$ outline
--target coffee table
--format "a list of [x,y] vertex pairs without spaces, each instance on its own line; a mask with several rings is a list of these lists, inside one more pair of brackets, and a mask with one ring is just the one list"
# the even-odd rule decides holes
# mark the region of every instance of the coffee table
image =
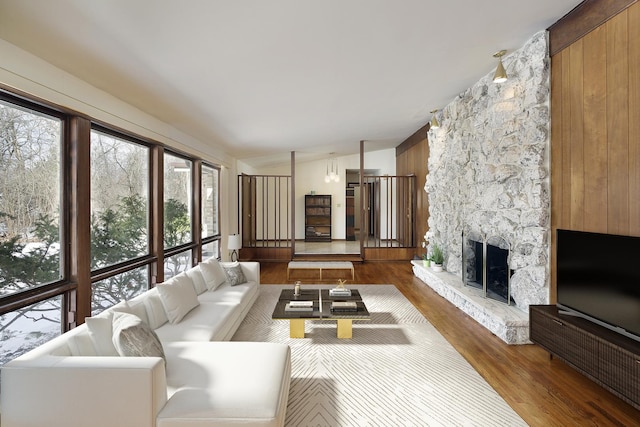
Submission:
[[[357,289],[351,289],[351,296],[347,296],[333,297],[329,295],[329,289],[312,289],[305,287],[301,292],[300,296],[295,297],[293,289],[285,289],[281,291],[281,294],[272,314],[272,319],[277,320],[289,320],[290,324],[290,338],[305,338],[305,320],[335,320],[337,323],[337,339],[352,338],[352,324],[353,320],[370,320],[370,315]],[[341,312],[331,311],[331,303],[335,301],[355,301],[357,305],[357,311],[349,312]],[[313,309],[308,311],[289,311],[285,310],[286,305],[292,301],[312,301],[312,305]]]

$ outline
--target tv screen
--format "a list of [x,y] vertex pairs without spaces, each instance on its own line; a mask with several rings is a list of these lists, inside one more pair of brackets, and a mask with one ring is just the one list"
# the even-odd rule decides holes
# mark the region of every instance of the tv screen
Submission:
[[640,341],[640,237],[634,237],[575,231],[558,229],[557,234],[557,306],[580,314],[604,326]]

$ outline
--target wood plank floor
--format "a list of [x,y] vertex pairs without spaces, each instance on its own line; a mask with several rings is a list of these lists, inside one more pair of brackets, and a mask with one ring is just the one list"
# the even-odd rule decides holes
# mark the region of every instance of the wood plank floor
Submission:
[[[356,281],[347,281],[347,286],[354,284],[394,284],[530,426],[640,426],[640,412],[620,399],[558,360],[549,358],[548,353],[534,345],[509,346],[432,290],[420,280],[414,276],[409,261],[354,264]],[[287,284],[287,263],[261,263],[261,284]]]

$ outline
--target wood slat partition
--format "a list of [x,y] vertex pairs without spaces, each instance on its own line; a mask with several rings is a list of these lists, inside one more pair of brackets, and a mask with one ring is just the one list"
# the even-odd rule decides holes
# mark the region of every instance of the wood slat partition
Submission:
[[[631,6],[615,15],[604,19],[604,23],[552,56],[551,91],[551,137],[552,245],[551,300],[555,303],[555,232],[558,228],[626,235],[640,236],[640,3],[631,2]],[[562,27],[556,26],[550,29],[552,33]],[[604,248],[593,248],[595,254]],[[602,4],[603,10],[607,10],[607,5]]]
[[397,175],[416,175],[416,238],[417,244],[413,251],[412,255],[421,256],[424,251],[421,244],[428,229],[429,205],[428,200],[428,195],[424,189],[428,172],[428,168],[429,146],[427,136],[429,125],[428,123],[412,135],[396,148],[396,171]]

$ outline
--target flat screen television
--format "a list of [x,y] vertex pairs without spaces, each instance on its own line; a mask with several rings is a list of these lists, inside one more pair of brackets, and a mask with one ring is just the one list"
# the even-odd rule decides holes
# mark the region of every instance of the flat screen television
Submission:
[[640,341],[640,237],[625,236],[557,229],[557,270],[557,306],[571,314],[578,315],[631,338]]

